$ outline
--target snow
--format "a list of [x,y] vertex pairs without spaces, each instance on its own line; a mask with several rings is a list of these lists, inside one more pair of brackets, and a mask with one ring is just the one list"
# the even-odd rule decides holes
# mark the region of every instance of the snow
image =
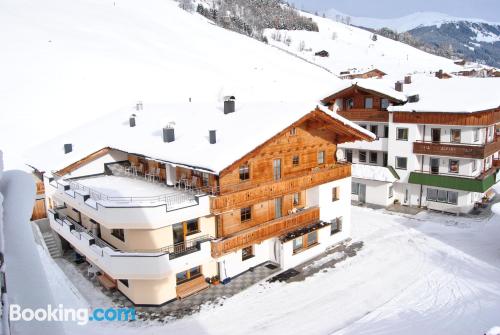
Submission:
[[[500,25],[500,23],[489,22],[482,19],[474,18],[462,18],[451,16],[447,14],[436,12],[417,12],[401,17],[384,19],[382,18],[356,17],[351,17],[351,21],[353,25],[376,29],[380,29],[386,27],[399,32],[405,32],[421,26],[435,26],[439,27],[444,23],[450,23],[464,21],[479,23],[486,23],[494,25]],[[336,15],[349,16],[334,9],[326,11],[326,16],[334,20]]]
[[[109,115],[62,136],[41,145],[28,154],[28,164],[42,171],[48,171],[60,169],[104,147],[109,147],[132,153],[139,153],[160,160],[197,167],[217,173],[245,155],[314,109],[315,103],[242,103],[237,100],[235,113],[223,114],[223,105],[210,103],[189,103],[157,105],[144,104],[144,110],[138,111],[125,109]],[[323,108],[330,116],[368,136],[373,138],[373,134],[353,123]],[[168,143],[163,142],[162,128],[169,124],[174,124],[175,134],[175,141]],[[217,143],[210,144],[208,138],[209,130],[216,130]],[[73,143],[73,152],[64,155],[63,143]],[[137,114],[135,127],[129,127],[129,118],[132,113]]]
[[221,103],[223,95],[235,95],[239,103],[261,101],[313,102],[317,100],[318,90],[327,87],[335,87],[339,80],[326,71],[258,41],[216,26],[197,14],[184,11],[178,7],[178,3],[170,0],[147,0],[139,2],[131,0],[77,0],[69,2],[62,0],[4,0],[0,6],[0,30],[10,32],[0,35],[0,44],[6,47],[0,54],[0,98],[2,105],[0,116],[0,141],[7,165],[18,167],[26,162],[20,155],[28,148],[121,108],[135,105],[138,100],[146,104],[187,102],[191,98],[193,102]]
[[[244,334],[252,333],[267,334],[285,333],[290,334],[416,334],[482,334],[498,324],[498,314],[500,310],[500,264],[498,240],[500,233],[500,216],[483,221],[424,212],[416,216],[408,216],[356,207],[352,207],[353,241],[362,241],[364,245],[357,255],[336,264],[335,268],[325,269],[301,282],[285,283],[259,283],[216,305],[206,305],[199,313],[165,324],[150,322],[95,324],[89,323],[84,327],[74,326],[70,334],[87,334],[94,331],[104,334],[156,334],[161,333]],[[101,291],[88,289],[85,294],[92,307],[107,306]],[[71,280],[53,285],[56,290],[67,292],[72,281],[83,285],[80,273],[69,273]],[[342,256],[335,253],[324,258]],[[82,304],[79,297],[74,303]]]
[[385,182],[389,182],[392,183],[398,179],[391,173],[387,167],[377,166],[373,165],[359,164],[352,164],[352,177],[354,178],[374,180]]
[[[380,36],[379,35],[376,42],[372,40],[373,33],[363,29],[336,22],[309,14],[302,13],[311,18],[319,25],[319,32],[297,31],[280,31],[282,37],[280,41],[276,41],[272,37],[276,30],[268,29],[264,32],[270,44],[293,54],[301,58],[325,68],[335,74],[355,68],[360,69],[377,68],[388,74],[401,77],[409,73],[436,71],[441,68],[446,72],[453,72],[458,71],[462,68],[449,59],[429,54],[405,44]],[[314,52],[325,50],[329,52],[329,57],[314,56]],[[285,36],[291,39],[291,45],[284,44]],[[305,49],[301,51],[300,45],[303,40],[305,44]],[[336,35],[335,39],[331,38],[334,33]]]

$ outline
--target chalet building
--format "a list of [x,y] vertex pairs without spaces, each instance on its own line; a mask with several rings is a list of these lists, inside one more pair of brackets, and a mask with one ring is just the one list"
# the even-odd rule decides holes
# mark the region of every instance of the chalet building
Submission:
[[[323,252],[327,248],[347,239],[350,233],[351,164],[337,161],[337,145],[341,143],[375,139],[372,133],[320,106],[309,113],[309,105],[273,104],[249,104],[236,108],[234,99],[228,99],[222,108],[204,104],[191,104],[147,107],[143,110],[116,113],[52,142],[31,159],[30,165],[44,172],[45,195],[50,226],[60,239],[61,247],[82,256],[103,286],[112,289],[116,288],[137,305],[159,305],[195,293],[208,287],[210,282],[228,282],[234,277],[262,263],[271,262],[284,269],[294,266]],[[69,144],[71,150],[62,150],[63,143]]]
[[377,140],[369,143],[354,142],[340,145],[344,152],[344,159],[352,164],[352,200],[385,206],[395,203],[455,213],[467,213],[493,195],[491,188],[500,177],[497,172],[500,141],[498,130],[500,119],[500,81],[492,78],[454,78],[442,80],[432,76],[419,75],[394,83],[387,80],[359,80],[323,99],[323,103],[340,115],[369,130],[377,136]]
[[352,69],[340,72],[339,77],[342,79],[363,79],[376,78],[380,78],[385,77],[386,73],[376,68],[375,68],[367,70],[368,69]]

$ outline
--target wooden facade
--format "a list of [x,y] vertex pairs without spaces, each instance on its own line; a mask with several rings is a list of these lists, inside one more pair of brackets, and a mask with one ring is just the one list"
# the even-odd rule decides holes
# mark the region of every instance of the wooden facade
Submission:
[[494,124],[500,122],[500,109],[493,109],[495,110],[490,110],[473,113],[450,113],[428,112],[393,112],[393,121],[396,123],[425,124],[454,125],[465,126],[485,126]]
[[368,109],[350,109],[348,110],[344,110],[338,111],[338,114],[352,121],[362,121],[383,122],[389,122],[389,114],[387,111],[383,111]]
[[240,231],[234,234],[230,235],[223,239],[214,241],[212,243],[212,256],[216,258],[226,254],[254,244],[259,243],[270,238],[282,235],[294,230],[308,225],[318,221],[320,212],[318,207],[311,207],[313,208],[306,209],[297,213],[288,215],[251,228]]
[[102,149],[101,149],[87,156],[82,159],[77,161],[62,169],[56,172],[55,174],[61,176],[65,175],[95,160],[106,155],[107,154],[111,151],[111,148],[107,147]]
[[459,157],[475,159],[483,159],[495,153],[500,150],[500,140],[496,139],[496,140],[483,146],[462,144],[443,143],[423,142],[413,142],[413,153],[418,154],[446,156]]

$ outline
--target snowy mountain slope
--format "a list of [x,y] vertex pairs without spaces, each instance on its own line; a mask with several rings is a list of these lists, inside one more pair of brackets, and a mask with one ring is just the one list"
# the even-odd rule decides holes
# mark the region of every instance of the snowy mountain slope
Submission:
[[[269,29],[265,32],[270,44],[286,50],[312,62],[316,63],[329,69],[336,74],[342,71],[353,68],[362,69],[377,68],[391,75],[402,76],[407,73],[436,71],[440,69],[451,72],[461,69],[449,59],[432,55],[402,43],[379,36],[376,42],[371,39],[373,34],[363,29],[351,26],[328,19],[322,18],[304,13],[317,21],[319,28],[319,32],[296,31],[280,31],[281,41],[276,40],[276,31]],[[315,51],[325,50],[329,52],[330,56],[325,58],[314,56]],[[285,43],[287,38],[291,39],[290,46]]]
[[169,0],[147,0],[139,2],[128,0],[75,0],[70,2],[62,0],[5,0],[0,3],[0,42],[3,47],[0,57],[0,99],[2,106],[0,113],[0,146],[4,150],[6,163],[10,164],[26,148],[68,131],[77,126],[126,106],[132,107],[139,100],[148,103],[200,101],[218,102],[226,94],[236,95],[238,101],[311,101],[311,107],[320,96],[317,91],[333,86],[337,79],[326,71],[250,38],[219,28],[200,16],[181,10],[176,2]]
[[[351,24],[358,26],[375,29],[388,28],[400,32],[408,31],[421,26],[439,26],[444,23],[466,21],[476,23],[486,23],[492,25],[500,25],[500,23],[489,22],[481,19],[473,18],[460,18],[451,16],[447,14],[436,12],[417,12],[401,17],[387,19],[364,17],[351,17]],[[335,19],[339,15],[345,17],[349,16],[334,9],[330,9],[325,13],[328,18]]]

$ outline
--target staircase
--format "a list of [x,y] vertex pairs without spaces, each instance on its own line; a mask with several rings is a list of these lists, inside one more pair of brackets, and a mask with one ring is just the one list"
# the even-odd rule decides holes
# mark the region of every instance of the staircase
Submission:
[[46,246],[52,258],[62,257],[62,253],[58,245],[52,232],[45,232],[41,234],[43,238]]

